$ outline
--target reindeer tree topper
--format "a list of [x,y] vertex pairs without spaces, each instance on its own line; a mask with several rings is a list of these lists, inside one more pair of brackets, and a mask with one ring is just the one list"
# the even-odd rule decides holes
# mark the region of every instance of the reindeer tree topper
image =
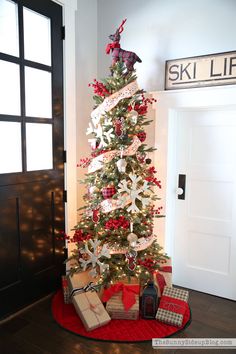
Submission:
[[113,58],[112,62],[112,66],[114,66],[118,61],[122,61],[126,66],[127,70],[127,72],[132,72],[134,69],[133,65],[137,62],[142,62],[140,58],[133,52],[124,50],[120,48],[120,38],[121,38],[120,34],[123,32],[124,28],[123,26],[126,21],[126,19],[124,19],[119,27],[116,31],[115,34],[110,35],[109,37],[112,41],[112,43],[109,43],[106,48],[106,53],[109,55],[111,50],[112,54],[112,58]]

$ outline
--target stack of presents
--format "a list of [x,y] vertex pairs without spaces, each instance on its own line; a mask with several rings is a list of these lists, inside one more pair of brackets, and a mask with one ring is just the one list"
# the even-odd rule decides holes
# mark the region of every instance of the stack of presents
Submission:
[[141,291],[137,278],[125,279],[124,281],[113,284],[108,288],[97,291],[96,286],[96,280],[90,276],[88,271],[78,273],[68,276],[63,276],[62,282],[64,298],[64,302],[73,304],[77,313],[82,321],[87,331],[106,325],[113,319],[121,319],[136,320],[140,318],[149,319],[153,319],[173,326],[182,327],[183,319],[187,306],[189,294],[188,291],[174,287],[172,287],[172,273],[171,260],[169,259],[165,265],[160,266],[160,270],[154,273],[154,281],[150,281]]

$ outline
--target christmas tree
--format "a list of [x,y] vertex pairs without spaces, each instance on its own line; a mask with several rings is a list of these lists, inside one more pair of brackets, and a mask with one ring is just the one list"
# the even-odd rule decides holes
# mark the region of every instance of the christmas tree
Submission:
[[154,99],[145,97],[144,92],[137,86],[136,75],[133,66],[136,61],[141,62],[138,56],[134,53],[119,49],[120,34],[123,30],[124,20],[115,33],[109,37],[112,41],[106,48],[107,54],[112,51],[113,60],[111,68],[111,75],[99,83],[96,79],[90,85],[94,91],[95,107],[91,114],[91,120],[87,132],[91,146],[91,156],[80,160],[79,166],[88,169],[83,182],[87,188],[87,192],[84,196],[85,205],[81,208],[82,212],[80,220],[74,231],[74,235],[67,238],[69,242],[74,242],[76,246],[68,260],[72,259],[76,261],[75,265],[70,269],[70,273],[88,270],[93,277],[97,279],[97,285],[106,285],[134,276],[144,282],[152,277],[154,272],[159,268],[159,264],[167,258],[153,233],[153,222],[155,217],[161,217],[161,207],[154,207],[158,198],[155,190],[162,187],[156,176],[156,171],[147,155],[154,150],[145,144],[146,135],[145,127],[151,123],[147,118],[148,105],[154,103]]

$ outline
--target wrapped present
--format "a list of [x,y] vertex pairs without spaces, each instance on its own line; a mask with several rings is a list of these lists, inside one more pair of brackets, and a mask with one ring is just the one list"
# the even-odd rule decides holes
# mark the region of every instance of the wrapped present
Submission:
[[119,282],[130,285],[139,285],[140,279],[135,276],[131,276],[127,277],[128,276],[121,278]]
[[161,298],[158,310],[157,309],[156,319],[162,322],[172,325],[180,327],[183,321],[183,317],[188,306],[189,292],[185,290],[177,288],[169,287],[164,287],[163,294]]
[[83,323],[87,331],[90,331],[94,329],[105,325],[110,322],[111,318],[110,317],[97,294],[92,288],[90,284],[81,289],[73,290],[72,295],[72,302],[74,306],[76,311]]
[[[76,273],[75,273],[72,275],[68,276],[68,281],[69,289],[70,293],[75,289],[83,287],[92,282],[92,283],[96,285],[97,281],[98,281],[99,277],[93,278],[89,273],[89,271],[84,271]],[[103,293],[103,289],[101,287],[98,292],[98,296],[101,298]]]
[[158,295],[160,298],[162,294],[165,286],[172,287],[172,270],[171,259],[167,259],[165,263],[160,263],[160,267],[159,270],[154,273],[154,282],[158,290]]
[[66,276],[62,276],[62,288],[64,300],[64,303],[67,304],[71,303],[70,291],[68,281],[68,277]]
[[114,285],[109,288],[104,290],[102,301],[107,302],[106,307],[107,312],[108,312],[112,319],[124,319],[135,320],[139,318],[139,285],[135,284],[125,284],[120,282]]

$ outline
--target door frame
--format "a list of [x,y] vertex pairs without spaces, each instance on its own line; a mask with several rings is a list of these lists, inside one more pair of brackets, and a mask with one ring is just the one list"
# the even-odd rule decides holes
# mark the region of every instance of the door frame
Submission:
[[174,226],[176,202],[177,177],[176,172],[176,151],[177,119],[178,111],[208,109],[235,109],[236,85],[228,85],[226,86],[184,89],[173,91],[166,91],[152,92],[151,94],[157,101],[154,106],[155,111],[155,147],[157,150],[154,155],[154,161],[159,173],[159,178],[162,182],[161,198],[164,209],[164,213],[166,217],[161,219],[156,233],[161,235],[158,242],[163,246],[166,252],[172,257],[174,262]]
[[69,233],[72,228],[76,225],[77,221],[77,175],[76,166],[77,162],[76,155],[76,61],[76,41],[75,39],[76,33],[75,14],[77,10],[77,0],[51,0],[54,2],[62,6],[63,18],[63,26],[65,26],[65,39],[63,42],[63,66],[64,74],[63,72],[64,90],[64,149],[67,155],[64,172],[65,176],[65,189],[67,192],[67,201],[65,204],[65,232]]

